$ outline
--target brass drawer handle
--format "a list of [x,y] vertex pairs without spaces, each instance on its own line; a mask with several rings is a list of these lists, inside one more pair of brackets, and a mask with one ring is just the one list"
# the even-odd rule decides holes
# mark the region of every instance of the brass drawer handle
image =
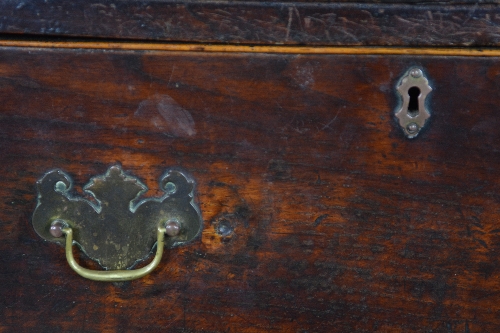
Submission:
[[133,270],[123,270],[101,271],[86,269],[78,264],[73,255],[73,228],[65,227],[61,230],[66,236],[65,248],[66,256],[69,265],[76,273],[85,278],[97,281],[114,282],[134,280],[145,276],[154,270],[160,263],[163,253],[165,243],[164,239],[166,231],[165,227],[158,226],[157,235],[156,254],[153,260],[147,265],[139,269]]
[[[73,194],[73,183],[69,175],[60,170],[54,170],[47,173],[37,182],[38,194],[38,202],[32,220],[35,231],[44,239],[65,246],[66,258],[72,269],[80,275],[91,280],[116,282],[136,279],[145,276],[156,268],[161,260],[164,248],[170,248],[185,244],[195,239],[201,234],[202,226],[201,212],[194,200],[194,180],[184,172],[178,169],[170,169],[160,178],[159,185],[164,194],[159,197],[140,198],[147,190],[146,186],[135,177],[122,171],[121,166],[111,166],[104,175],[94,177],[83,188],[88,198]],[[95,260],[104,270],[90,270],[79,265],[74,258],[72,246],[76,244],[91,259]],[[133,270],[137,263],[145,259],[150,255],[156,243],[156,254],[152,262],[144,267]]]

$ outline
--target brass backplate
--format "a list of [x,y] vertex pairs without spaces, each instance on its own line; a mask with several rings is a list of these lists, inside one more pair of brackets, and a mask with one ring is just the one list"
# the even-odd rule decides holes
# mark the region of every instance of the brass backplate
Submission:
[[159,185],[165,194],[160,197],[141,199],[141,195],[147,191],[147,187],[136,178],[123,172],[120,166],[111,166],[104,175],[92,178],[83,188],[89,197],[85,198],[72,194],[73,182],[69,175],[62,170],[54,170],[47,173],[37,182],[38,202],[32,221],[34,228],[39,235],[46,240],[64,245],[64,237],[55,237],[49,232],[53,221],[61,220],[73,229],[75,242],[87,256],[99,263],[105,270],[116,270],[132,268],[138,262],[145,259],[152,251],[157,239],[157,227],[169,221],[177,221],[181,227],[180,234],[166,238],[165,247],[170,248],[190,242],[201,234],[202,226],[201,212],[194,201],[195,180],[179,169],[170,169],[160,179]]

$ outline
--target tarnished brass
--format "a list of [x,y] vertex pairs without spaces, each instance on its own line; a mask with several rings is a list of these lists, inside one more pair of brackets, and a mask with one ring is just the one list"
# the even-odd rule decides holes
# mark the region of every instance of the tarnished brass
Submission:
[[[83,188],[90,198],[88,199],[72,194],[72,180],[66,173],[60,170],[50,171],[37,182],[38,194],[38,202],[32,221],[35,231],[44,239],[66,246],[66,253],[69,264],[78,274],[94,280],[117,281],[129,280],[143,276],[152,270],[160,262],[163,246],[170,248],[187,243],[200,235],[202,228],[201,214],[193,199],[194,180],[178,169],[172,169],[166,172],[160,180],[160,187],[165,193],[162,197],[141,199],[140,196],[148,190],[138,179],[123,172],[120,166],[114,166],[109,168],[105,175],[95,177]],[[72,255],[72,244],[77,244],[86,255],[100,264],[106,271],[89,271],[78,265]],[[128,271],[150,255],[156,242],[157,247],[156,256],[151,264],[137,271]],[[62,230],[66,237],[54,229],[56,222],[65,224]],[[167,232],[169,237],[165,237],[167,223],[170,228]]]
[[428,119],[431,115],[426,106],[426,100],[427,96],[432,90],[430,85],[422,70],[419,68],[415,67],[408,70],[398,84],[397,89],[402,98],[402,106],[396,111],[395,116],[398,120],[399,124],[403,130],[407,138],[411,139],[416,137],[427,123]]

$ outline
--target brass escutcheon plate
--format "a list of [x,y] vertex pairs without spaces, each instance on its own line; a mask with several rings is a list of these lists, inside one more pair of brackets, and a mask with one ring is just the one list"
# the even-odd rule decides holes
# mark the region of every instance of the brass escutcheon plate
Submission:
[[400,81],[397,87],[397,91],[400,95],[402,99],[402,106],[396,111],[395,116],[398,120],[399,124],[407,138],[412,139],[418,136],[422,128],[424,128],[428,120],[431,115],[427,107],[427,95],[433,90],[422,69],[414,67],[407,71]]
[[73,194],[73,181],[68,174],[60,170],[54,170],[47,173],[37,182],[38,202],[32,220],[35,231],[45,240],[65,246],[65,237],[54,237],[50,230],[54,224],[61,220],[68,229],[72,230],[73,244],[77,245],[88,257],[96,261],[106,270],[121,270],[133,268],[137,263],[145,259],[151,254],[158,239],[157,233],[159,227],[173,221],[179,225],[180,229],[175,235],[165,238],[164,244],[165,248],[170,248],[190,242],[201,234],[202,226],[201,213],[194,200],[195,181],[181,169],[170,169],[160,178],[159,185],[164,194],[160,197],[140,198],[148,189],[137,178],[124,172],[119,165],[109,167],[105,175],[93,177],[83,189],[90,196],[86,198]]

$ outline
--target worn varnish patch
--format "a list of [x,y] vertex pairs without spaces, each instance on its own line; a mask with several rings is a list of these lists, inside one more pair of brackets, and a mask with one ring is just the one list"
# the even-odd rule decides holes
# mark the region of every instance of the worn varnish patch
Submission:
[[194,136],[196,133],[194,120],[189,111],[185,110],[177,104],[174,99],[167,95],[156,95],[141,102],[134,114],[134,116],[143,120],[149,124],[146,126],[152,126],[162,131],[164,134],[176,137],[187,137]]
[[[228,332],[496,332],[500,326],[498,296],[500,291],[499,266],[500,133],[493,125],[498,123],[497,96],[500,89],[500,66],[497,58],[390,56],[217,54],[117,51],[20,49],[3,48],[0,59],[0,223],[0,295],[0,330],[111,332],[117,331]],[[143,279],[119,286],[84,280],[70,270],[61,247],[41,241],[29,224],[36,200],[35,181],[48,170],[58,167],[74,175],[76,185],[118,162],[152,189],[166,166],[178,165],[189,171],[197,181],[197,196],[204,222],[204,234],[194,244],[169,251],[156,271]],[[428,103],[434,117],[416,140],[406,140],[393,116],[398,100],[395,90],[397,81],[410,66],[424,67],[435,89]],[[77,259],[84,265],[97,268],[82,255]]]

